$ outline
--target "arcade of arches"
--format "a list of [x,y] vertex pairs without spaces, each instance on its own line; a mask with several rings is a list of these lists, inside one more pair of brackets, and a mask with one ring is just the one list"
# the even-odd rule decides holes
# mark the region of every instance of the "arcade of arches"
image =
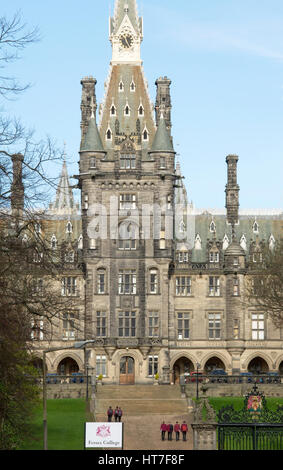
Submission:
[[[177,385],[180,381],[180,377],[184,374],[189,374],[195,370],[194,364],[191,360],[186,357],[182,357],[177,359],[173,367],[173,382]],[[264,374],[269,372],[269,367],[267,363],[262,357],[256,357],[250,361],[247,368],[247,371],[256,374]],[[226,370],[225,365],[222,360],[217,357],[210,357],[205,364],[204,368],[201,372],[208,374],[212,372],[213,370],[218,369]],[[278,369],[279,375],[283,376],[283,360],[280,364]]]

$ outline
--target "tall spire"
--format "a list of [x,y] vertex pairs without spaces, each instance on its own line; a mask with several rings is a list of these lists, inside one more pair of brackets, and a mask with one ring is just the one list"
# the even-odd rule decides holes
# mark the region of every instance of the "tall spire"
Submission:
[[69,182],[69,178],[67,168],[66,161],[64,160],[59,183],[57,188],[55,202],[50,205],[50,212],[59,215],[69,215],[77,213],[77,207],[74,200],[72,189]]
[[114,13],[114,17],[110,19],[110,35],[117,34],[120,28],[122,23],[125,19],[126,15],[128,17],[131,23],[137,34],[142,35],[142,18],[138,18],[138,12],[136,0],[116,0],[115,5]]
[[112,64],[127,63],[132,63],[141,64],[140,51],[140,47],[143,35],[143,27],[142,18],[139,18],[137,8],[136,0],[116,0],[115,6],[114,17],[110,17],[109,26],[109,30],[110,40],[112,44]]

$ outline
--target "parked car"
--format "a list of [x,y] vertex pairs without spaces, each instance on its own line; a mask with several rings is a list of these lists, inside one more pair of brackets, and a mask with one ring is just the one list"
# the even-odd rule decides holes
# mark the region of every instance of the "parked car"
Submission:
[[278,372],[268,372],[267,374],[266,383],[281,383],[281,377],[280,377]]
[[204,372],[202,371],[192,371],[190,375],[191,376],[190,381],[191,383],[196,382],[198,376],[198,381],[201,383],[205,378]]
[[240,373],[239,383],[244,383],[244,382],[248,383],[252,383],[253,381],[253,374],[250,372],[243,372],[245,373]]
[[84,379],[82,373],[72,373],[71,383],[83,383],[84,381]]
[[227,383],[228,381],[228,379],[226,378],[228,374],[227,373],[224,369],[213,369],[209,374],[209,378],[211,383],[217,382],[219,383],[223,383],[221,382]]
[[47,373],[46,376],[46,383],[49,384],[57,384],[58,380],[58,374],[54,373]]

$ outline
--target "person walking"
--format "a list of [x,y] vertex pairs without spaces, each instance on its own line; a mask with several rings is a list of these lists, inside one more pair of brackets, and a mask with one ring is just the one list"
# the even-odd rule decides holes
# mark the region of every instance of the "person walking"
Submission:
[[165,439],[165,434],[167,430],[167,426],[163,420],[163,423],[162,423],[160,428],[161,432],[161,438],[163,442]]
[[118,411],[118,419],[120,423],[121,421],[121,420],[123,413],[121,408],[119,406]]
[[173,426],[172,424],[168,424],[168,441],[172,441]]
[[188,440],[186,439],[186,435],[188,431],[188,427],[185,421],[184,420],[181,426],[181,429],[183,437],[183,441],[184,441]]
[[114,412],[114,416],[115,422],[117,422],[119,417],[119,410],[118,406],[117,406]]
[[111,422],[112,421],[113,411],[112,407],[110,405],[107,412],[108,420],[108,422]]
[[179,424],[177,421],[176,424],[174,426],[174,430],[176,437],[176,441],[179,441],[180,433],[180,429],[181,429]]

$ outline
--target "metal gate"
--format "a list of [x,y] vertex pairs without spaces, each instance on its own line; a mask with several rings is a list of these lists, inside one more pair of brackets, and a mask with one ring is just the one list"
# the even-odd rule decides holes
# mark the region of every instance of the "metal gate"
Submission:
[[283,450],[283,424],[267,424],[269,423],[261,424],[235,424],[218,424],[218,450]]

